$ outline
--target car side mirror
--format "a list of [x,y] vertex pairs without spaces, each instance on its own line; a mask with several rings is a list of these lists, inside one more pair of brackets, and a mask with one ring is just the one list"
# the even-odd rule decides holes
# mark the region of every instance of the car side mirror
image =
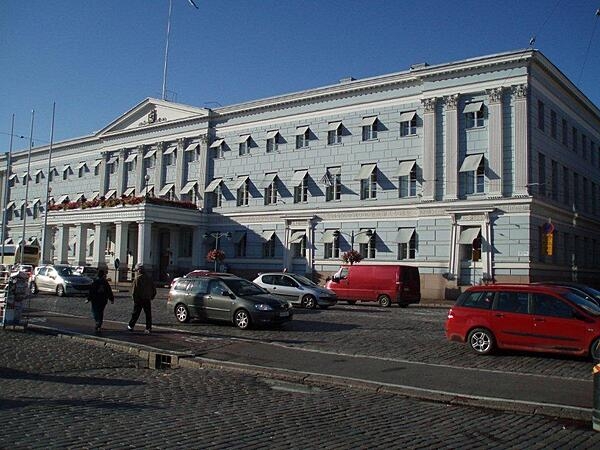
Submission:
[[340,277],[334,275],[334,276],[331,277],[331,280],[334,282],[338,282],[340,281]]

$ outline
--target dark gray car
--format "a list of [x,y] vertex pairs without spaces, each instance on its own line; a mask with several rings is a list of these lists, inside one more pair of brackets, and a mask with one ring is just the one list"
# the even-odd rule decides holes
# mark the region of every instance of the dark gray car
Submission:
[[214,276],[208,275],[192,278],[181,278],[173,284],[168,294],[167,307],[169,311],[173,311],[177,320],[182,323],[188,322],[192,318],[228,321],[235,324],[239,329],[245,329],[252,325],[260,325],[279,324],[292,320],[293,310],[291,304],[273,297],[260,287],[250,281],[234,276]]

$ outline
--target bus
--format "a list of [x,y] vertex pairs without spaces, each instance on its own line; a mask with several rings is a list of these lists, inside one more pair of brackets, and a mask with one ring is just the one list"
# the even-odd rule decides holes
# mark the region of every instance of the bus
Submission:
[[23,257],[21,262],[21,246],[14,244],[6,244],[4,245],[0,245],[0,264],[6,265],[23,264],[29,264],[35,266],[39,265],[40,253],[40,248],[37,246],[24,244],[23,251]]

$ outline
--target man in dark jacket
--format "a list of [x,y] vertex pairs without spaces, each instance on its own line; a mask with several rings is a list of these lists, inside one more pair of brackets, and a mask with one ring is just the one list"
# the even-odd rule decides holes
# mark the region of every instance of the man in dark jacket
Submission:
[[104,270],[98,270],[98,278],[91,284],[88,296],[88,300],[91,304],[92,313],[95,321],[95,331],[100,334],[103,321],[103,316],[104,310],[108,301],[114,304],[114,296],[110,285],[106,279]]
[[139,317],[142,310],[144,311],[146,320],[146,326],[145,333],[150,335],[152,326],[151,305],[151,301],[156,295],[156,289],[153,281],[150,276],[146,273],[142,264],[137,264],[134,270],[137,272],[132,284],[131,290],[131,294],[134,304],[132,315],[128,325],[128,330],[133,331],[135,325]]

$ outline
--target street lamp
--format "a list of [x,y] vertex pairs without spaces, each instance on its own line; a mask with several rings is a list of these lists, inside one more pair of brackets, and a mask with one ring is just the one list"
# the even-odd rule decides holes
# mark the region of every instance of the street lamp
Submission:
[[350,234],[343,232],[339,230],[335,230],[333,234],[335,238],[337,238],[341,235],[349,236],[351,240],[351,250],[354,250],[354,245],[355,237],[363,234],[370,238],[373,236],[373,231],[370,229],[368,229],[355,233],[353,229]]
[[[218,250],[219,244],[219,238],[224,237],[230,240],[232,236],[230,232],[223,233],[221,232],[213,232],[211,233],[204,233],[203,238],[205,240],[211,237],[215,239],[215,249],[213,250]],[[217,272],[217,261],[215,258],[214,263],[214,271]]]
[[144,178],[145,184],[144,190],[146,198],[147,196],[148,198],[148,183],[150,179],[150,175],[148,174],[146,174]]

